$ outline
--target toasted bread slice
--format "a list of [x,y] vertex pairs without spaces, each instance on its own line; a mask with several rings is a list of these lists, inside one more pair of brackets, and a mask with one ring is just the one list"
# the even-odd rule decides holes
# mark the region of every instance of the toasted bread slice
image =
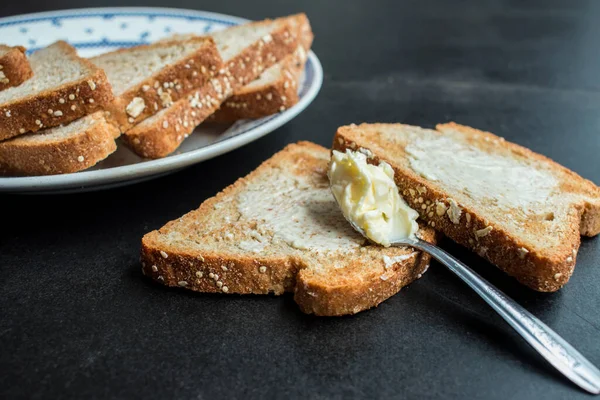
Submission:
[[62,125],[103,108],[111,102],[113,98],[111,87],[106,78],[105,72],[85,59],[78,57],[75,49],[65,42],[59,41],[32,54],[29,59],[34,76],[18,86],[9,88],[0,92],[0,141],[29,132],[35,132],[41,129]]
[[230,92],[224,76],[219,76],[214,78],[200,90],[195,92],[187,98],[176,102],[170,107],[143,121],[126,132],[122,137],[122,141],[132,150],[141,157],[154,159],[165,157],[177,149],[181,143],[194,129],[198,125],[218,109],[225,94]]
[[208,118],[211,122],[228,123],[243,119],[255,119],[281,112],[295,105],[299,101],[298,90],[299,83],[307,58],[307,54],[311,47],[314,36],[308,21],[305,17],[298,20],[298,37],[300,43],[295,52],[287,56],[281,61],[265,70],[260,77],[237,91],[222,104],[221,108]]
[[20,136],[0,143],[0,174],[5,175],[50,175],[77,172],[88,168],[107,157],[117,149],[115,140],[119,135],[118,128],[106,121],[103,112],[100,111],[71,122],[70,124]]
[[222,62],[214,42],[210,37],[194,37],[186,39],[162,42],[121,49],[92,58],[93,63],[104,69],[113,88],[115,99],[108,109],[122,131],[126,130],[184,97],[193,90],[204,85],[221,69]]
[[298,34],[303,26],[310,25],[304,13],[293,16],[245,24],[210,34],[216,43],[225,66],[213,80],[167,109],[144,121],[124,133],[123,140],[138,155],[149,158],[161,158],[175,151],[183,140],[201,123],[219,108],[224,100],[247,83],[257,78],[263,71],[294,52],[299,42]]
[[284,111],[297,103],[299,99],[298,88],[306,59],[306,50],[300,45],[294,54],[288,56],[283,60],[264,71],[258,79],[243,87],[226,100],[221,106],[219,110],[209,117],[210,121],[222,123],[231,123],[243,119],[254,119],[264,117]]
[[[255,294],[294,292],[296,301],[304,312],[320,315],[336,315],[353,314],[377,305],[420,276],[428,268],[429,256],[405,247],[387,248],[370,244],[346,222],[331,193],[326,173],[330,155],[329,150],[307,141],[285,147],[250,174],[206,201],[197,209],[144,236],[142,240],[142,267],[145,274],[164,284],[204,292]],[[432,228],[422,227],[419,236],[430,242],[436,240]]]
[[600,190],[596,185],[543,156],[489,133],[452,123],[438,125],[434,130],[399,124],[367,124],[346,126],[338,129],[333,146],[335,150],[362,149],[369,154],[373,163],[384,161],[390,164],[395,172],[395,181],[410,206],[415,209],[428,224],[457,242],[475,251],[530,288],[545,292],[556,291],[568,281],[573,271],[580,242],[580,235],[593,236],[600,232]]
[[0,90],[3,90],[7,88],[17,86],[33,76],[33,72],[25,54],[26,49],[21,46],[12,47],[0,44]]

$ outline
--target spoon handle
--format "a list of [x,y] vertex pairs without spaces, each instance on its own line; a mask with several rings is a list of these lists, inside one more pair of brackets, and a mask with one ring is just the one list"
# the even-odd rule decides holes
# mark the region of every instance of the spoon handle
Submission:
[[552,365],[574,383],[583,389],[594,394],[600,394],[600,371],[574,348],[549,327],[483,278],[467,266],[443,250],[422,240],[416,240],[411,246],[428,253],[458,276],[477,293],[496,311],[536,350]]

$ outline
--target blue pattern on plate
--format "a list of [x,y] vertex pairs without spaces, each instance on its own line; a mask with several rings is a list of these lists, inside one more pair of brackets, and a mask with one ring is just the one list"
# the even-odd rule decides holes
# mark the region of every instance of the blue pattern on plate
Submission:
[[[193,21],[203,21],[232,26],[237,24],[228,20],[213,18],[206,16],[198,16],[177,12],[168,13],[138,12],[130,12],[124,11],[118,14],[101,12],[96,13],[88,12],[79,12],[73,11],[73,14],[65,14],[60,16],[60,19],[79,19],[91,17],[102,17],[105,19],[111,19],[118,15],[118,16],[129,17],[148,17],[149,21],[154,21],[157,17],[172,18],[184,18]],[[40,17],[22,18],[18,18],[15,20],[4,21],[0,22],[0,27],[23,24],[26,23],[47,21],[57,17],[48,17],[38,16]]]

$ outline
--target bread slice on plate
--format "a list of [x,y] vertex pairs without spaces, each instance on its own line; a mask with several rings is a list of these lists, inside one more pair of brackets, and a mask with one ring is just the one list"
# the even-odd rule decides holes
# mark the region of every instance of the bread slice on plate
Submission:
[[123,134],[123,141],[140,156],[148,158],[161,158],[175,151],[181,143],[197,126],[218,109],[224,100],[247,83],[259,77],[263,71],[294,52],[299,44],[298,34],[305,25],[311,28],[304,13],[287,17],[244,24],[210,34],[216,43],[223,62],[223,67],[212,81],[193,92],[188,97],[177,102],[170,107],[143,121]]
[[337,150],[359,149],[369,155],[372,163],[384,161],[390,164],[395,172],[395,180],[408,204],[418,212],[424,221],[447,236],[484,257],[520,282],[538,291],[549,292],[556,291],[568,281],[573,271],[580,242],[580,235],[593,236],[600,233],[600,187],[547,158],[492,134],[453,123],[439,124],[434,130],[399,124],[372,124],[352,125],[339,128],[335,136],[333,148]]
[[75,49],[65,42],[59,41],[32,54],[29,59],[34,75],[19,86],[0,91],[0,141],[29,132],[35,132],[41,129],[62,125],[98,110],[102,109],[112,101],[112,91],[104,72],[85,59],[78,57]]
[[103,112],[100,111],[74,121],[67,125],[48,129],[0,142],[0,174],[5,175],[50,175],[77,172],[88,168],[107,157],[116,150],[115,140],[119,135],[118,128],[106,121]]
[[33,72],[25,54],[26,49],[21,46],[12,47],[0,44],[0,90],[19,85],[33,76]]
[[210,116],[209,121],[224,123],[229,123],[244,119],[254,119],[264,117],[284,111],[297,103],[299,99],[298,91],[300,80],[304,68],[307,52],[303,47],[299,46],[296,52],[278,63],[265,70],[261,76],[236,92],[221,105],[220,109]]
[[294,53],[287,56],[281,61],[265,70],[259,78],[239,89],[223,103],[218,111],[209,117],[210,122],[229,123],[244,119],[256,119],[281,112],[295,105],[299,101],[298,88],[300,80],[314,36],[307,18],[303,15],[296,19],[298,31],[299,45]]
[[[260,294],[292,292],[303,312],[330,316],[356,313],[378,305],[425,272],[430,259],[428,255],[406,247],[386,248],[372,244],[354,231],[342,215],[330,191],[326,173],[330,155],[329,149],[307,142],[301,142],[286,147],[249,174],[206,201],[197,209],[143,237],[141,260],[144,274],[165,285],[212,293]],[[436,239],[434,229],[422,226],[419,235],[430,243]]]
[[188,39],[167,41],[121,49],[92,58],[94,64],[104,69],[113,88],[115,99],[108,109],[111,113],[111,117],[116,121],[123,132],[152,115],[169,106],[195,89],[205,84],[221,67],[222,62],[212,38],[193,37]]

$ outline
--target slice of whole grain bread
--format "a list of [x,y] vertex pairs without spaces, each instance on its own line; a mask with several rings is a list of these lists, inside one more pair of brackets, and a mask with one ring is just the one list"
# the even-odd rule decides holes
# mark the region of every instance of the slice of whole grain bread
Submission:
[[0,141],[29,132],[35,132],[41,129],[62,125],[106,107],[113,99],[111,87],[106,78],[105,72],[85,59],[78,57],[75,49],[65,42],[59,41],[32,54],[29,59],[34,76],[20,85],[0,91]]
[[298,93],[300,80],[314,37],[308,19],[304,16],[296,16],[296,26],[299,44],[296,50],[279,62],[266,69],[258,78],[238,90],[222,104],[220,109],[208,118],[211,121],[222,123],[230,123],[242,119],[255,119],[281,112],[295,105],[299,99]]
[[210,116],[209,121],[221,123],[231,123],[243,119],[255,119],[264,117],[284,111],[297,103],[299,99],[298,93],[300,80],[305,63],[307,53],[303,46],[299,46],[296,52],[264,71],[258,79],[243,87],[226,100],[216,112]]
[[107,109],[111,112],[111,118],[115,120],[123,132],[145,119],[170,106],[175,102],[209,81],[223,65],[214,42],[210,37],[193,37],[184,39],[159,42],[153,44],[121,49],[100,55],[91,59],[94,64],[104,69],[113,87],[115,99]]
[[[246,84],[260,76],[263,71],[294,52],[300,43],[299,32],[312,36],[306,15],[299,14],[274,20],[267,20],[240,25],[210,34],[216,43],[223,61],[223,66],[218,75],[209,82],[163,111],[143,121],[124,133],[122,140],[138,155],[149,158],[161,158],[175,151],[183,140],[201,123],[219,108],[223,101]],[[189,36],[177,36],[180,38]]]
[[408,204],[419,212],[421,218],[431,226],[457,242],[475,251],[524,284],[536,290],[547,292],[556,291],[568,281],[573,271],[580,242],[580,235],[593,236],[600,232],[600,188],[569,170],[543,156],[489,133],[452,123],[438,125],[434,130],[399,124],[372,124],[352,125],[339,128],[335,136],[333,148],[337,150],[360,149],[370,155],[370,162],[377,163],[384,161],[390,164],[395,172],[395,180]]
[[0,44],[0,90],[3,90],[7,88],[17,86],[33,76],[33,72],[25,54],[26,49],[21,46],[12,47]]
[[[331,193],[326,173],[330,156],[329,149],[307,142],[287,146],[254,171],[206,201],[197,209],[144,236],[142,240],[142,267],[145,274],[165,285],[205,292],[259,294],[292,292],[302,311],[319,315],[336,315],[353,314],[377,305],[420,276],[427,268],[430,256],[406,247],[386,248],[369,243],[346,222]],[[435,240],[434,229],[422,226],[419,235],[430,243]]]
[[52,175],[76,172],[89,168],[107,157],[116,150],[115,140],[119,135],[118,128],[106,121],[103,112],[100,111],[74,121],[67,125],[48,129],[0,142],[0,174],[5,175]]

